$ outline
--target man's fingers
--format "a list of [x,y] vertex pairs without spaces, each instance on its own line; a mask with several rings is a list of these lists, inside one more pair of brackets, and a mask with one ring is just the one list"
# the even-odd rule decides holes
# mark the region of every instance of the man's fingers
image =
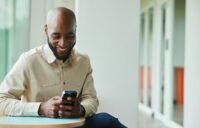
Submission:
[[[63,118],[69,117],[67,118],[72,117],[78,117],[80,112],[80,106],[79,99],[77,98],[72,98],[64,100],[60,97],[58,96],[54,96],[56,97],[53,97],[49,100],[46,102],[45,101],[44,111],[44,115],[45,115],[52,118],[59,117],[65,117]],[[71,105],[65,105],[65,103],[69,103]]]
[[79,117],[79,113],[81,112],[78,111],[58,111],[58,115],[59,117],[70,118],[75,117]]
[[56,100],[60,99],[60,97],[59,96],[55,96],[51,99]]
[[59,117],[58,110],[57,112],[51,111],[49,114],[49,115],[50,118],[54,118]]
[[60,105],[59,108],[60,106],[60,110],[65,111],[72,111],[73,107],[74,106],[68,105]]
[[72,112],[68,111],[58,111],[58,116],[61,117],[66,117],[64,118],[68,117],[72,117]]
[[59,97],[53,97],[53,105],[58,105],[62,104],[62,99]]
[[57,113],[59,111],[59,107],[57,106],[53,106],[51,109],[52,112]]
[[78,111],[79,113],[80,109],[80,106],[72,106],[64,105],[60,105],[60,110],[63,111]]

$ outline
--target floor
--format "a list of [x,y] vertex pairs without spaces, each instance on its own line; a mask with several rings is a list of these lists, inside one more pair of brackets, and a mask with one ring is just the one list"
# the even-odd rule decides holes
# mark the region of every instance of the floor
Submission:
[[[163,124],[163,123],[156,119],[151,117],[152,116],[148,115],[144,112],[140,110],[139,111],[139,128],[169,128]],[[174,121],[181,125],[183,125],[183,105],[174,105],[174,109],[173,118]]]
[[174,109],[173,120],[178,123],[178,124],[183,125],[183,105],[174,105]]
[[142,111],[139,111],[139,128],[168,128],[170,127],[164,126],[164,124],[163,123],[158,120],[157,120],[146,114]]

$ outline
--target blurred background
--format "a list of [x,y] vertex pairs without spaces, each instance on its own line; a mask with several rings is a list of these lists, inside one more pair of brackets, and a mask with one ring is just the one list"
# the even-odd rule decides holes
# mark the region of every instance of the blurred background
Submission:
[[141,110],[148,111],[152,116],[156,116],[158,119],[166,121],[172,124],[171,127],[179,127],[183,126],[183,120],[184,116],[183,112],[184,104],[184,89],[185,55],[185,13],[186,5],[185,0],[141,0],[140,27],[140,92],[140,101],[139,105]]
[[[162,126],[154,120],[154,127],[187,128],[193,127],[195,128],[200,127],[199,119],[199,115],[198,115],[200,103],[196,100],[199,95],[199,83],[200,85],[199,76],[200,67],[196,66],[200,64],[199,57],[200,57],[200,53],[197,47],[200,47],[200,39],[197,33],[199,33],[199,28],[197,24],[200,20],[200,14],[198,14],[200,2],[196,0],[141,0],[140,17],[140,31],[139,54],[140,81],[139,84],[139,110],[144,113],[152,117],[148,122],[152,122],[152,119],[156,119],[162,122],[166,126]],[[150,127],[143,123],[141,127]]]
[[30,49],[40,45],[46,43],[46,38],[43,28],[45,24],[47,12],[52,8],[60,6],[64,6],[73,10],[76,15],[78,24],[77,33],[77,43],[76,48],[89,54],[94,71],[94,75],[95,83],[100,101],[100,106],[98,112],[104,111],[108,112],[117,117],[126,125],[131,128],[200,128],[200,114],[200,105],[199,101],[200,93],[200,70],[199,66],[200,50],[200,29],[199,25],[200,21],[200,0],[102,0],[101,1],[95,0],[0,0],[0,83],[18,58],[20,54]]

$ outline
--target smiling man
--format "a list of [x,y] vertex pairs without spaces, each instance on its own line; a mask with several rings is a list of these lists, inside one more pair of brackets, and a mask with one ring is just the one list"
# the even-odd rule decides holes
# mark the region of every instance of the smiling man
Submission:
[[51,49],[56,57],[57,58],[64,61],[69,57],[74,46],[76,42],[76,22],[75,15],[72,13],[66,12],[68,11],[51,10],[48,14],[47,19],[47,23],[45,26],[45,31],[47,36],[48,42],[49,45]]
[[[42,45],[22,54],[11,70],[2,82],[0,88],[0,114],[4,115],[19,116],[44,116],[52,118],[62,117],[66,118],[77,117],[86,117],[86,123],[84,127],[89,128],[126,128],[118,120],[118,119],[106,113],[96,113],[98,105],[98,101],[92,75],[92,70],[89,58],[86,54],[81,53],[74,49],[74,45],[76,44],[76,27],[77,27],[75,15],[71,10],[63,7],[59,7],[49,11],[47,18],[47,22],[44,28],[47,39],[47,44]],[[60,96],[63,90],[75,90],[77,93],[77,97],[69,99],[67,102],[74,102],[74,104],[66,104]]]

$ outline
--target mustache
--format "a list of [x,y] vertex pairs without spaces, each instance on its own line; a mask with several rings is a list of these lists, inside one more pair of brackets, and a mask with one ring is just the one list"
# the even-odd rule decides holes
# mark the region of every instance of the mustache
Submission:
[[72,49],[76,43],[75,41],[74,43],[73,43],[67,47],[65,47],[63,48],[58,45],[53,48],[55,49],[57,48],[66,49],[66,51],[72,50]]
[[[47,38],[47,43],[48,41],[49,46],[53,51],[54,53],[56,50],[56,48],[60,47],[58,46],[53,46],[49,40],[49,38]],[[67,52],[71,51],[75,45],[77,43],[76,42],[72,43],[67,49]]]

